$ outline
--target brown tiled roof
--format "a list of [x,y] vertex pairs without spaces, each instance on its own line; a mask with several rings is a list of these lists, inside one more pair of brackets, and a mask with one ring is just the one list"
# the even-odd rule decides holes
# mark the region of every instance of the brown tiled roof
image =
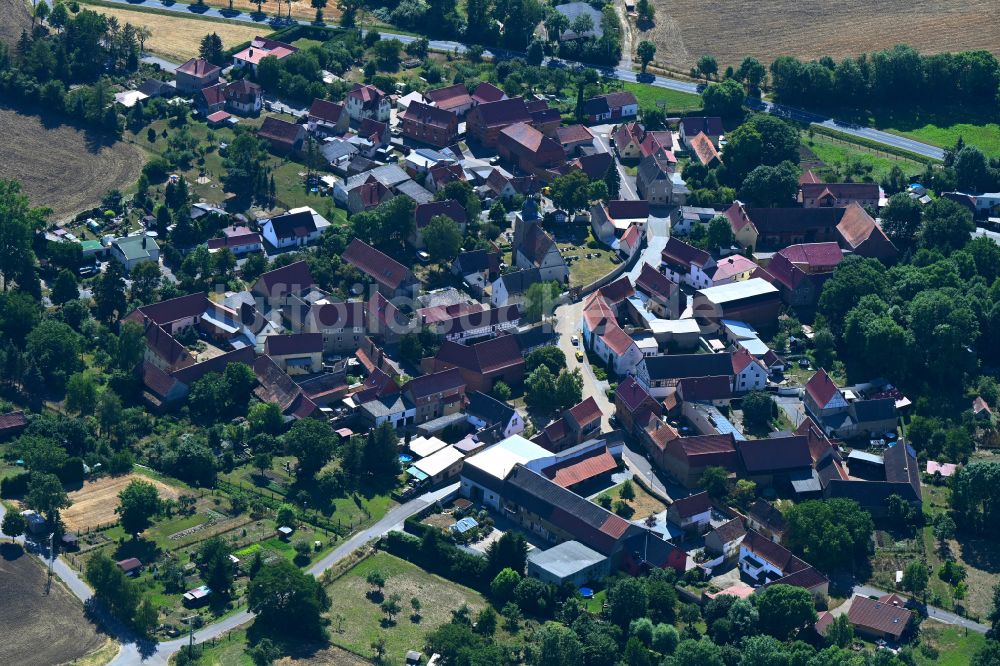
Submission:
[[672,133],[668,131],[647,131],[643,137],[640,147],[641,152],[644,157],[652,155],[661,150],[668,154],[668,158],[672,161],[676,162],[672,152],[673,142]]
[[466,212],[460,203],[454,200],[440,200],[416,205],[414,213],[417,228],[425,228],[432,218],[438,216],[444,216],[450,218],[460,225],[464,225],[467,220]]
[[474,371],[484,375],[505,370],[512,367],[524,364],[524,359],[514,336],[504,335],[470,345],[464,345],[447,340],[442,343],[435,360],[448,365]]
[[542,474],[564,489],[596,477],[616,469],[618,465],[606,447],[604,447],[575,457],[564,460],[541,470]]
[[753,222],[750,218],[744,206],[741,202],[737,201],[732,204],[723,214],[730,222],[731,228],[734,234],[737,233],[747,225],[754,226]]
[[359,136],[371,140],[376,144],[381,141],[388,131],[388,127],[386,123],[381,122],[372,118],[364,118],[359,125],[357,132]]
[[803,199],[817,199],[828,193],[836,199],[851,199],[878,200],[880,192],[879,185],[874,183],[818,183],[802,182],[800,185]]
[[296,141],[303,130],[301,125],[291,123],[271,116],[267,116],[258,131],[258,136],[277,142],[291,145]]
[[219,238],[212,238],[207,241],[207,247],[210,249],[217,249],[238,247],[263,242],[259,233],[249,232],[243,234],[226,236]]
[[594,137],[592,133],[586,126],[578,124],[571,125],[557,128],[556,135],[559,142],[563,144],[570,143],[587,142],[592,141]]
[[863,256],[879,258],[891,258],[897,253],[897,249],[886,235],[883,230],[859,204],[853,202],[843,209],[843,216],[837,226],[840,237],[854,250]]
[[309,354],[323,351],[323,338],[321,333],[299,333],[288,335],[270,335],[265,338],[264,353],[270,356],[283,356],[293,354]]
[[210,75],[215,72],[221,71],[220,67],[213,64],[202,58],[192,58],[177,68],[178,72],[198,77],[205,77]]
[[151,322],[147,327],[145,333],[145,339],[148,348],[159,356],[166,363],[167,367],[172,369],[182,365],[189,365],[193,363],[194,359],[184,346],[159,325]]
[[358,301],[349,301],[347,302],[321,303],[312,306],[308,316],[321,327],[333,329],[340,328],[346,329],[359,327],[363,327],[365,323],[365,303]]
[[556,246],[555,242],[551,236],[538,224],[533,224],[524,236],[524,239],[518,250],[523,253],[530,262],[536,266],[540,265],[549,251]]
[[414,100],[401,115],[401,120],[408,120],[422,125],[426,125],[443,129],[451,129],[457,122],[457,117],[454,113],[443,108],[434,107]]
[[480,118],[484,127],[501,127],[519,123],[526,123],[533,120],[522,97],[516,97],[508,99],[478,105],[474,111]]
[[634,295],[634,289],[628,276],[623,276],[600,289],[599,292],[610,304],[614,305]]
[[651,400],[651,396],[641,384],[632,376],[628,375],[618,386],[615,394],[616,402],[620,402],[628,411],[634,412],[642,406],[646,402]]
[[644,263],[641,270],[640,274],[635,283],[636,289],[651,296],[659,296],[663,299],[668,299],[676,292],[678,286],[649,263]]
[[761,499],[757,499],[750,508],[748,515],[757,522],[767,527],[770,531],[782,534],[786,528],[786,522],[784,516],[776,507],[765,500]]
[[774,437],[765,439],[741,441],[737,443],[737,449],[744,466],[748,473],[778,472],[807,467],[811,466],[812,460],[806,438],[801,435],[782,437]]
[[678,383],[679,393],[684,401],[706,401],[726,399],[732,397],[732,378],[729,374],[724,376],[711,376],[682,378]]
[[411,394],[414,399],[428,396],[435,393],[442,393],[465,388],[465,382],[459,369],[454,368],[427,374],[411,379],[402,389]]
[[812,271],[831,271],[843,260],[843,252],[837,243],[831,242],[821,242],[792,245],[782,249],[777,254],[785,257],[791,262],[797,265],[804,265]]
[[609,107],[613,109],[630,105],[637,105],[638,103],[637,99],[631,91],[616,91],[608,94],[604,96],[607,101]]
[[891,635],[897,639],[905,632],[912,618],[912,612],[906,608],[866,597],[861,595],[855,595],[848,611],[848,618],[852,625],[877,632]]
[[360,240],[355,237],[342,254],[343,259],[383,285],[393,289],[397,289],[412,278],[412,271],[375,248]]
[[711,260],[711,256],[706,252],[686,243],[672,236],[668,240],[661,254],[663,260],[668,263],[682,266],[686,268],[692,265],[700,266],[704,266]]
[[644,200],[611,200],[606,203],[605,208],[608,214],[611,219],[634,219],[647,218],[650,213],[650,209],[649,202]]
[[713,531],[723,543],[729,543],[746,535],[746,530],[740,518],[734,518],[713,530]]
[[625,353],[634,344],[634,340],[614,321],[609,321],[606,326],[601,338],[607,346],[615,355],[620,356]]
[[561,147],[532,126],[522,122],[505,127],[500,133],[501,137],[505,137],[521,148],[532,153],[539,153],[558,150],[559,155],[563,154]]
[[314,99],[309,110],[309,117],[333,124],[337,123],[341,115],[344,111],[344,106],[341,104],[319,99]]
[[472,98],[480,104],[494,102],[502,100],[505,94],[501,89],[488,82],[481,82],[472,93]]
[[717,137],[725,133],[721,117],[686,117],[681,119],[680,125],[684,132],[685,136],[690,137],[695,136],[701,133]]
[[147,361],[142,365],[143,383],[144,386],[161,398],[165,398],[176,383],[174,379],[158,367]]
[[691,148],[702,165],[710,165],[714,160],[722,161],[721,156],[709,137],[705,133],[700,133],[689,140]]
[[173,298],[140,307],[125,317],[125,321],[135,321],[142,322],[147,320],[160,325],[166,324],[186,318],[200,315],[204,312],[208,301],[206,293],[202,292]]
[[299,293],[315,285],[308,266],[307,262],[302,260],[262,274],[251,288],[254,293],[261,293],[267,296],[278,298],[295,293]]
[[23,410],[0,414],[0,431],[5,432],[22,428],[28,423]]
[[799,233],[804,234],[811,230],[833,230],[841,220],[846,209],[840,208],[745,208],[746,214],[760,233]]
[[735,375],[740,373],[750,365],[757,362],[756,360],[746,349],[739,347],[733,352],[732,357],[733,374]]
[[711,510],[712,506],[711,498],[707,492],[703,491],[674,501],[670,506],[671,510],[675,512],[682,518],[688,518]]
[[200,90],[198,94],[201,98],[206,106],[210,107],[224,103],[226,98],[226,84],[221,82],[204,88]]
[[810,379],[805,386],[805,390],[814,401],[820,408],[824,407],[833,397],[839,394],[839,389],[830,378],[824,369],[820,368]]
[[418,320],[421,324],[434,324],[449,320],[457,317],[483,311],[489,307],[487,304],[472,302],[462,302],[445,305],[436,305],[418,309],[416,313]]
[[453,85],[428,91],[423,94],[425,98],[435,103],[437,107],[447,110],[472,104],[472,99],[465,84],[458,83]]

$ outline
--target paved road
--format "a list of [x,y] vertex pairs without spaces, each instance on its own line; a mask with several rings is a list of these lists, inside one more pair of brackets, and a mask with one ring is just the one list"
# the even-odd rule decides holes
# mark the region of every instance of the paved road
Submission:
[[[941,622],[966,628],[977,633],[984,634],[989,630],[988,626],[963,617],[951,612],[932,606],[926,606],[927,616]],[[866,585],[855,585],[853,589],[854,594],[858,594],[866,596],[881,596],[887,594],[886,591]]]
[[600,150],[611,154],[613,158],[620,177],[620,198],[624,200],[639,200],[636,188],[635,177],[629,175],[611,148],[609,140],[609,133],[614,125],[607,124],[590,127],[591,130],[594,135],[595,142]]
[[786,415],[791,423],[796,427],[805,419],[804,405],[798,396],[783,396],[775,395],[774,400]]
[[[353,536],[307,570],[310,575],[317,576],[336,564],[367,542],[377,538],[402,524],[406,519],[433,503],[457,491],[460,485],[456,483],[418,497],[392,509],[378,522]],[[119,654],[110,662],[111,666],[166,665],[170,657],[188,644],[188,638],[177,639],[160,643],[144,642],[135,642],[132,637],[119,630],[111,632],[123,643]],[[253,614],[244,610],[195,632],[194,637],[196,644],[219,637],[253,619]],[[92,590],[63,559],[55,559],[53,571],[82,602],[90,602],[93,596]],[[0,523],[5,513],[5,507],[0,503]],[[45,553],[41,552],[37,555],[46,562]],[[23,537],[16,540],[21,543],[25,542]]]
[[[583,343],[581,330],[583,306],[583,300],[559,306],[554,312],[556,333],[558,334],[558,346],[565,354],[569,371],[579,368],[583,377],[582,398],[594,397],[602,413],[602,431],[610,431],[610,416],[614,413],[614,409],[605,392],[606,382],[598,382],[586,357],[582,362],[577,360],[575,356],[576,351],[583,349]],[[573,345],[571,339],[574,335],[581,339],[579,347]]]
[[[784,105],[776,104],[756,99],[747,99],[748,105],[754,108],[801,122],[818,124],[847,134],[911,152],[930,159],[942,160],[945,152],[941,148],[875,129],[838,121],[828,116]],[[120,5],[138,5],[187,15],[194,14],[210,18],[225,19],[254,24],[278,27],[289,23],[288,18],[277,21],[274,17],[243,13],[234,13],[219,9],[159,0],[106,0]],[[704,85],[660,76],[642,76],[642,82],[658,87],[687,93],[698,94]],[[640,76],[629,67],[620,66],[613,68],[596,66],[604,74],[624,81],[637,82]],[[429,40],[430,50],[462,53],[466,51],[466,45],[450,40]],[[485,55],[500,58],[508,58],[524,54],[495,48],[484,51]],[[379,30],[381,36],[397,39],[405,44],[415,41],[416,37]],[[294,22],[308,26],[311,21],[299,20]],[[580,64],[562,60],[572,67]]]

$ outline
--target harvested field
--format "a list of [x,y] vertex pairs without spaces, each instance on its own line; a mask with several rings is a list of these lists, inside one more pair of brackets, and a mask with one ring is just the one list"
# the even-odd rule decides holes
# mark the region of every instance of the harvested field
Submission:
[[9,108],[0,107],[0,177],[17,179],[33,205],[50,207],[53,212],[52,219],[59,220],[97,204],[108,189],[117,188],[124,191],[137,180],[147,155],[136,146],[121,142],[110,144],[100,135],[62,124],[60,119],[24,114]]
[[161,498],[177,499],[181,494],[179,489],[136,473],[117,477],[106,477],[86,483],[81,489],[68,493],[72,505],[61,513],[64,522],[69,529],[80,530],[117,521],[115,510],[118,505],[117,495],[133,480],[140,480],[152,483],[157,487]]
[[[657,48],[655,63],[686,71],[703,55],[715,55],[722,70],[728,65],[737,66],[746,55],[753,55],[766,64],[781,54],[809,59],[828,55],[838,59],[906,43],[926,53],[984,48],[1000,55],[1000,24],[989,19],[996,11],[995,0],[948,0],[919,4],[895,0],[874,3],[867,0],[847,0],[835,3],[818,1],[776,0],[753,2],[742,0],[698,2],[694,0],[675,0],[669,3],[655,1],[656,25],[649,30],[636,32],[635,44],[644,39],[655,41]],[[706,16],[715,25],[726,29],[706,29]]]
[[60,664],[70,662],[101,649],[109,641],[85,618],[82,605],[55,578],[48,595],[45,594],[46,574],[41,563],[18,546],[5,543],[0,546],[0,578],[4,583],[0,588],[0,624],[3,628],[4,639],[0,643],[0,664]]
[[31,30],[31,21],[27,3],[23,0],[0,0],[0,42],[13,46],[19,38],[23,30]]
[[151,37],[145,41],[145,49],[150,52],[175,61],[183,62],[190,58],[198,56],[200,41],[206,35],[213,32],[217,33],[222,40],[224,49],[252,40],[256,35],[265,36],[271,32],[269,26],[238,25],[231,23],[179,16],[173,16],[100,5],[89,7],[96,12],[115,17],[123,24],[127,22],[135,26],[145,26],[152,32]]

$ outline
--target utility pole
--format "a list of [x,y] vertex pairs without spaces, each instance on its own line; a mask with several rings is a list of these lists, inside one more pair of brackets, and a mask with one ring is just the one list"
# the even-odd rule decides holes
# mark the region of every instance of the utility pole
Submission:
[[193,658],[193,648],[194,616],[187,616],[186,620],[189,626],[189,637],[188,656],[189,660]]
[[49,543],[50,549],[48,561],[47,575],[46,590],[45,594],[48,595],[50,591],[51,585],[53,567],[54,553],[54,539],[55,531],[49,534]]

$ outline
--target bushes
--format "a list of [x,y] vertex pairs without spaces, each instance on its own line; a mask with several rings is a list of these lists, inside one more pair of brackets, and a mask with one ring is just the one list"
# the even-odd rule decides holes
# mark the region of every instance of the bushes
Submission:
[[438,531],[408,520],[405,528],[423,532],[421,538],[398,532],[391,532],[385,536],[381,544],[382,548],[392,554],[414,563],[431,572],[483,592],[488,592],[490,582],[486,576],[487,563],[485,558],[467,553],[446,540]]
[[30,476],[28,472],[22,472],[0,480],[0,497],[8,498],[22,496],[27,490],[28,480]]

